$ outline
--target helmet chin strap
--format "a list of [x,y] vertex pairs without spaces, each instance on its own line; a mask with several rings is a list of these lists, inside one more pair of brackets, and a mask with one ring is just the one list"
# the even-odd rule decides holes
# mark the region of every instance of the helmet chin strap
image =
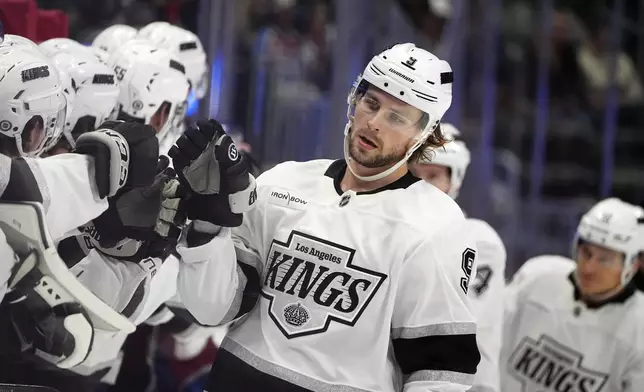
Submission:
[[385,178],[393,173],[405,164],[414,152],[421,146],[424,141],[421,139],[416,142],[407,152],[403,158],[390,168],[380,173],[369,176],[363,176],[359,175],[352,169],[351,162],[352,160],[349,153],[350,143],[349,133],[351,125],[351,120],[346,123],[344,134],[344,156],[348,168],[355,177],[362,181],[371,182]]

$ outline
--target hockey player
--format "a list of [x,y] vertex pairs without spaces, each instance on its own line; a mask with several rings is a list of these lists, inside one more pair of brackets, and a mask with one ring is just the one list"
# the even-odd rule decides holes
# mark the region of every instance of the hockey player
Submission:
[[581,218],[572,247],[573,262],[562,261],[558,255],[529,261],[532,271],[513,281],[507,288],[501,363],[502,390],[530,392],[589,391],[612,391],[629,392],[640,391],[644,385],[644,296],[633,287],[631,280],[640,261],[643,248],[642,221],[636,207],[615,198],[610,198],[599,202]]
[[[161,145],[165,146],[164,139],[171,131],[182,123],[185,116],[186,103],[190,89],[190,84],[185,72],[185,67],[173,54],[148,42],[132,40],[113,52],[107,64],[114,69],[119,84],[120,92],[118,98],[118,119],[126,121],[135,121],[150,125],[157,130],[157,136]],[[161,147],[161,154],[167,153],[166,147]]]
[[[160,362],[169,361],[169,369],[181,368],[181,380],[170,382],[171,375],[163,374],[168,381],[167,390],[173,390],[172,384],[179,385],[189,383],[193,386],[201,374],[203,379],[207,374],[203,373],[204,358],[213,358],[216,351],[212,343],[212,338],[214,331],[222,327],[210,328],[201,326],[181,317],[173,317],[172,313],[167,307],[156,313],[154,318],[146,323],[153,325],[164,325],[157,329],[154,339],[163,342],[164,352],[158,351]],[[166,49],[175,55],[185,67],[187,76],[190,82],[191,90],[189,99],[202,99],[207,92],[209,71],[206,54],[198,36],[183,28],[164,22],[153,22],[139,31],[137,38],[149,40],[157,46]],[[184,131],[185,120],[180,118],[177,124],[166,136],[161,146],[161,152],[167,152]],[[168,373],[167,369],[161,369],[158,373]],[[178,387],[173,389],[182,389]]]
[[[74,91],[74,101],[71,109],[67,113],[62,132],[62,137],[46,152],[50,155],[69,152],[75,147],[75,140],[83,133],[95,130],[97,126],[105,122],[116,107],[119,89],[114,72],[111,68],[99,61],[88,49],[77,43],[77,45],[70,44],[66,46],[60,45],[49,50],[54,64],[61,74],[68,75]],[[40,46],[52,46],[51,40],[43,42]]]
[[[470,388],[479,358],[473,317],[470,311],[466,293],[475,257],[475,244],[468,237],[462,212],[450,197],[408,173],[406,163],[419,148],[442,146],[444,139],[435,129],[451,102],[452,71],[447,63],[412,44],[397,44],[373,58],[348,95],[348,121],[345,131],[345,160],[281,164],[259,176],[256,186],[235,146],[217,121],[200,122],[198,129],[188,129],[170,152],[182,182],[192,190],[186,205],[191,224],[176,251],[196,261],[195,253],[218,255],[218,260],[181,263],[177,285],[180,298],[199,322],[210,325],[221,324],[247,313],[244,320],[234,325],[223,342],[211,371],[207,391],[257,390],[268,391],[464,391]],[[196,156],[189,150],[210,141],[211,156]]]
[[[474,381],[473,391],[500,391],[499,366],[503,313],[503,297],[506,254],[505,246],[496,231],[487,223],[478,219],[468,218],[464,229],[475,234],[477,250],[477,272],[469,286],[468,295],[472,301],[473,312],[477,321],[477,340],[481,358]],[[434,185],[456,200],[470,161],[470,153],[464,141],[460,140],[460,132],[451,124],[441,123],[441,130],[446,137],[452,140],[442,147],[427,152],[418,162],[410,164],[410,171],[416,176]]]
[[154,22],[139,31],[137,38],[146,39],[158,46],[167,50],[174,54],[185,67],[187,76],[190,81],[191,87],[191,91],[197,99],[201,99],[206,95],[208,84],[208,68],[207,57],[202,44],[198,36],[186,29],[164,22]]

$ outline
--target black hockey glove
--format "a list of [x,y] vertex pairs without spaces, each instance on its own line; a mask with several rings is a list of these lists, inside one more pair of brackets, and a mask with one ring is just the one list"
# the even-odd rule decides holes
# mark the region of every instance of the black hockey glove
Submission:
[[174,170],[168,168],[169,160],[165,157],[161,157],[158,162],[157,173],[151,185],[144,187],[131,188],[125,187],[118,192],[114,197],[109,198],[109,207],[105,212],[93,220],[98,242],[102,248],[110,248],[118,246],[119,242],[127,238],[142,241],[154,241],[168,237],[178,237],[180,231],[185,219],[178,211],[178,199],[173,213],[171,200],[167,200],[167,193],[177,186]]
[[217,226],[236,227],[241,225],[244,213],[254,207],[257,197],[255,179],[249,172],[247,161],[238,151],[231,137],[225,133],[220,123],[212,119],[208,121],[199,121],[196,126],[186,130],[169,152],[181,184],[190,191],[183,199],[182,207],[186,212],[189,219],[209,222]]
[[16,355],[26,354],[40,356],[46,361],[62,368],[74,366],[85,360],[90,351],[94,336],[94,329],[91,319],[82,306],[68,297],[68,293],[54,277],[44,275],[38,267],[39,263],[43,263],[42,254],[33,248],[25,257],[21,257],[12,270],[12,274],[9,280],[9,290],[4,297],[0,309],[1,318],[0,325],[0,332],[7,347],[2,346],[5,353]]
[[95,174],[99,197],[103,198],[115,196],[121,189],[137,187],[150,185],[153,181],[159,152],[159,145],[155,130],[150,126],[138,123],[127,123],[120,121],[107,121],[99,126],[96,131],[83,134],[76,140],[76,147],[73,152],[93,156],[95,160]]

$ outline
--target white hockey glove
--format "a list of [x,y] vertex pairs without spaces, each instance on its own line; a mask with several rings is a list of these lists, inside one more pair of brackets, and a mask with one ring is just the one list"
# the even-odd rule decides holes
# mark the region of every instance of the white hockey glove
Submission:
[[16,349],[21,352],[31,353],[61,368],[68,368],[80,364],[87,356],[92,345],[95,328],[113,332],[132,333],[135,329],[134,325],[103,302],[77,280],[57,254],[46,227],[42,205],[38,203],[28,202],[4,203],[0,204],[0,227],[5,234],[8,244],[12,247],[19,259],[13,270],[8,283],[9,289],[2,303],[3,313],[1,321],[5,326],[9,323],[10,327],[3,330],[12,332],[15,336]]
[[159,146],[155,130],[150,126],[138,123],[127,123],[120,121],[108,121],[99,126],[97,130],[83,134],[76,140],[76,147],[73,152],[93,156],[95,160],[95,174],[99,197],[113,197],[122,189],[151,185],[153,180],[159,152]]
[[247,161],[238,151],[231,137],[225,133],[220,123],[212,119],[208,121],[199,121],[196,126],[186,130],[169,152],[181,184],[189,190],[182,201],[188,218],[197,221],[205,221],[218,226],[235,227],[242,225],[243,213],[253,208],[257,198],[255,179],[249,172]]

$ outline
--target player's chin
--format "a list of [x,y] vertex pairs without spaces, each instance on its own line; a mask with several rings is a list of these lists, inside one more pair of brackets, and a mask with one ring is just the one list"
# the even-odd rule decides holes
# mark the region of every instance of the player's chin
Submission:
[[606,290],[600,285],[595,282],[591,281],[579,281],[580,290],[584,296],[599,296],[605,294]]

